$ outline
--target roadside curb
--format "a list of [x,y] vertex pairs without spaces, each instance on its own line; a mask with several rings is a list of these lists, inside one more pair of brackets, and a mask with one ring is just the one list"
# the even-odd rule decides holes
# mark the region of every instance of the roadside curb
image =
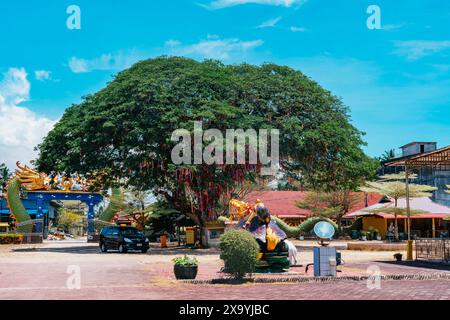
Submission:
[[353,276],[331,277],[303,277],[281,278],[248,278],[241,280],[237,280],[228,278],[220,279],[198,280],[179,280],[179,282],[189,284],[207,284],[211,285],[218,284],[235,284],[254,283],[258,284],[277,283],[319,283],[328,282],[351,281],[362,281],[379,279],[382,280],[450,280],[450,273],[427,273],[425,274],[396,274],[376,276],[377,275],[367,276]]

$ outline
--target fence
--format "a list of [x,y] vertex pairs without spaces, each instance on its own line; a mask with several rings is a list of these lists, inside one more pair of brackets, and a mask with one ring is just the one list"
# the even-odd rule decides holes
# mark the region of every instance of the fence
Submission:
[[437,262],[441,262],[450,263],[450,239],[416,239],[415,242],[416,260],[424,260]]

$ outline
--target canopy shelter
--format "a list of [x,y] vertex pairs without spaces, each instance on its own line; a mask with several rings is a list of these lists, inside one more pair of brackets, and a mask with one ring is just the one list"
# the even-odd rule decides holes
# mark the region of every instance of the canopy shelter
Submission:
[[409,175],[412,169],[431,168],[438,170],[450,170],[450,146],[449,146],[432,151],[398,158],[384,164],[384,165],[389,166],[403,166],[405,169],[406,200],[407,220],[408,227],[407,230],[408,236],[408,240],[411,240],[411,215],[410,208],[409,185]]
[[387,166],[402,166],[410,168],[418,168],[431,167],[435,169],[448,170],[450,167],[450,146],[438,149],[429,152],[398,158],[389,162],[384,163]]
[[[424,197],[414,198],[410,199],[410,208],[418,212],[413,215],[414,218],[431,218],[429,217],[443,218],[450,217],[450,207],[433,202],[430,198]],[[345,218],[352,218],[376,214],[388,217],[393,217],[393,214],[391,214],[392,208],[395,208],[395,202],[391,198],[391,201],[382,203],[378,203],[354,212],[345,215]],[[404,209],[406,208],[406,199],[402,198],[397,200],[397,208]],[[383,209],[386,209],[386,212],[383,212]]]
[[[450,219],[450,207],[433,202],[430,198],[424,197],[419,198],[412,198],[410,201],[410,209],[414,212],[411,216],[412,233],[420,237],[424,235],[434,238],[438,235],[444,233],[448,234],[448,223],[444,223]],[[396,215],[392,212],[394,208],[402,209],[406,209],[406,199],[398,199],[396,208],[394,199],[389,202],[379,203],[346,215],[345,218],[352,218],[363,217],[363,226],[367,227],[371,226],[379,230],[382,236],[386,236],[389,223],[394,221]],[[398,214],[397,219],[402,226],[406,235],[408,225],[406,217],[402,214]]]

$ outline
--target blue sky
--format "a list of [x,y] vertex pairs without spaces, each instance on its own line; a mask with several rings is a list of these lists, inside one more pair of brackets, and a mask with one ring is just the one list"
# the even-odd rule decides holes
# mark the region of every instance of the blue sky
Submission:
[[[450,2],[438,0],[415,0],[403,1],[381,0],[217,0],[95,0],[14,1],[4,0],[0,4],[0,28],[2,36],[0,43],[0,162],[13,163],[16,159],[26,162],[35,156],[32,149],[71,104],[80,102],[83,96],[98,91],[119,71],[140,60],[164,54],[189,56],[196,59],[213,58],[229,63],[247,62],[257,64],[268,61],[293,67],[300,70],[340,97],[350,109],[353,122],[359,129],[366,132],[367,154],[375,156],[390,148],[396,148],[411,141],[437,141],[439,146],[450,145]],[[81,30],[69,30],[66,25],[67,7],[74,4],[81,8]],[[381,30],[369,30],[365,24],[369,15],[366,11],[369,5],[377,5],[381,10]]]

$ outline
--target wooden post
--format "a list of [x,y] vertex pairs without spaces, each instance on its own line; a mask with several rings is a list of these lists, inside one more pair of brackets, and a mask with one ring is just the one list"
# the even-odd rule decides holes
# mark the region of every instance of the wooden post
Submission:
[[405,162],[405,176],[406,196],[406,200],[407,220],[407,229],[408,237],[406,243],[407,241],[407,260],[413,260],[413,244],[411,238],[411,233],[410,208],[410,204],[409,183],[409,178],[408,167],[406,161]]
[[435,218],[432,218],[432,238],[436,238],[436,229],[435,222]]
[[408,240],[411,240],[410,219],[410,203],[409,184],[409,176],[408,167],[405,162],[405,177],[406,197],[406,203],[407,223],[407,230]]

